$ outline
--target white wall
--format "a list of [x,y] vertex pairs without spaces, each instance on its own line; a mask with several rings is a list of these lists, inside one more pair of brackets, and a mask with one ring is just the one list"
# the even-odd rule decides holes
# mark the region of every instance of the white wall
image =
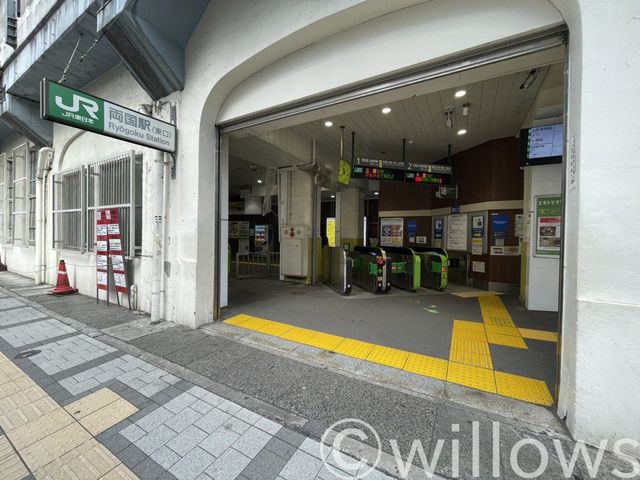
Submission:
[[524,191],[529,195],[526,203],[528,207],[527,212],[532,214],[534,219],[530,226],[530,240],[528,253],[526,308],[530,310],[551,311],[558,311],[559,285],[559,269],[560,263],[559,258],[535,257],[535,232],[536,228],[535,221],[535,197],[542,195],[561,195],[562,179],[562,165],[545,165],[545,166],[526,167],[525,182],[529,184]]
[[[568,180],[566,199],[563,316],[561,380],[559,410],[574,437],[596,444],[603,439],[613,440],[630,437],[640,441],[640,417],[637,406],[640,390],[640,265],[638,252],[640,197],[640,170],[635,152],[640,134],[640,98],[637,93],[640,89],[640,37],[639,32],[640,4],[634,0],[617,0],[614,5],[606,0],[552,0],[566,18],[570,31],[568,121],[568,139],[570,146],[575,138],[575,156],[566,163]],[[640,445],[626,450],[640,456]],[[613,113],[616,120],[607,121]]]
[[[153,157],[152,150],[108,137],[86,132],[70,144],[61,164],[61,152],[71,137],[80,131],[74,128],[55,123],[53,146],[56,150],[52,171],[48,178],[48,200],[46,225],[47,239],[45,254],[45,261],[47,269],[46,281],[55,285],[58,261],[64,259],[67,267],[70,283],[82,293],[88,295],[95,295],[96,281],[95,267],[96,259],[93,253],[82,253],[53,249],[53,232],[52,195],[53,175],[58,172],[68,170],[95,161],[133,150],[143,156],[143,217],[142,256],[133,260],[133,277],[129,281],[137,292],[137,308],[144,311],[150,311],[151,282],[149,281],[151,274],[151,207],[152,189],[157,187],[150,182]],[[118,66],[83,89],[87,92],[136,110],[144,103],[149,103],[150,99],[124,67]]]

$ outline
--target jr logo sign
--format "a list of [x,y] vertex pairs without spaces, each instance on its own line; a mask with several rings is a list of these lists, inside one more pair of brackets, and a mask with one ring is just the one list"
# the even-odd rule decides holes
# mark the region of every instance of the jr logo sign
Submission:
[[96,101],[86,98],[81,96],[77,94],[72,94],[73,102],[71,106],[64,104],[62,96],[55,96],[55,104],[60,108],[69,112],[79,113],[81,105],[84,109],[84,111],[90,115],[94,120],[98,120],[97,112],[99,107]]

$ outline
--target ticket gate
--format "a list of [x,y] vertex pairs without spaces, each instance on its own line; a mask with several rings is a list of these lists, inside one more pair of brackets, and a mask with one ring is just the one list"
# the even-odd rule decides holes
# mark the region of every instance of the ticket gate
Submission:
[[391,265],[390,283],[394,287],[413,292],[417,290],[421,284],[421,257],[410,248],[398,247],[383,247],[388,261]]
[[374,293],[386,292],[391,288],[389,270],[390,272],[390,265],[387,261],[386,255],[383,249],[375,247],[356,246],[351,253],[353,263],[352,272],[353,284],[367,291]]
[[348,252],[340,247],[331,247],[325,246],[323,249],[323,264],[329,267],[325,270],[323,267],[323,282],[339,294],[345,295],[349,295],[351,291],[353,282],[352,276],[353,272],[353,260]]
[[420,281],[422,286],[424,287],[442,290],[447,287],[448,279],[448,255],[445,249],[431,247],[413,247],[412,249],[421,259],[421,270]]

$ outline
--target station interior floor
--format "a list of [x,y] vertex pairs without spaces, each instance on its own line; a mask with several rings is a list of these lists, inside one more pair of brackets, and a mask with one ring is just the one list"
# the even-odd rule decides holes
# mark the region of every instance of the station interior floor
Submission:
[[322,284],[310,285],[264,279],[229,280],[229,307],[224,309],[224,319],[228,323],[265,334],[397,368],[417,374],[463,385],[479,390],[546,406],[554,404],[556,382],[558,313],[530,311],[521,306],[516,296],[500,294],[451,284],[444,292],[421,288],[415,294],[393,288],[387,294],[372,294],[355,287],[350,296],[342,296]]

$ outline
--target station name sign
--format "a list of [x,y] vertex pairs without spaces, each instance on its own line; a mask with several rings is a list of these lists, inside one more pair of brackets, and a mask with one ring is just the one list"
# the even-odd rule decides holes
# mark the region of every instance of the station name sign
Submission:
[[171,153],[175,153],[176,137],[176,126],[94,96],[43,78],[41,85],[41,118],[85,130]]
[[358,157],[355,162],[352,172],[352,178],[361,178],[385,181],[397,181],[426,184],[448,184],[452,171],[452,167],[448,165],[407,163],[390,160],[383,160]]

